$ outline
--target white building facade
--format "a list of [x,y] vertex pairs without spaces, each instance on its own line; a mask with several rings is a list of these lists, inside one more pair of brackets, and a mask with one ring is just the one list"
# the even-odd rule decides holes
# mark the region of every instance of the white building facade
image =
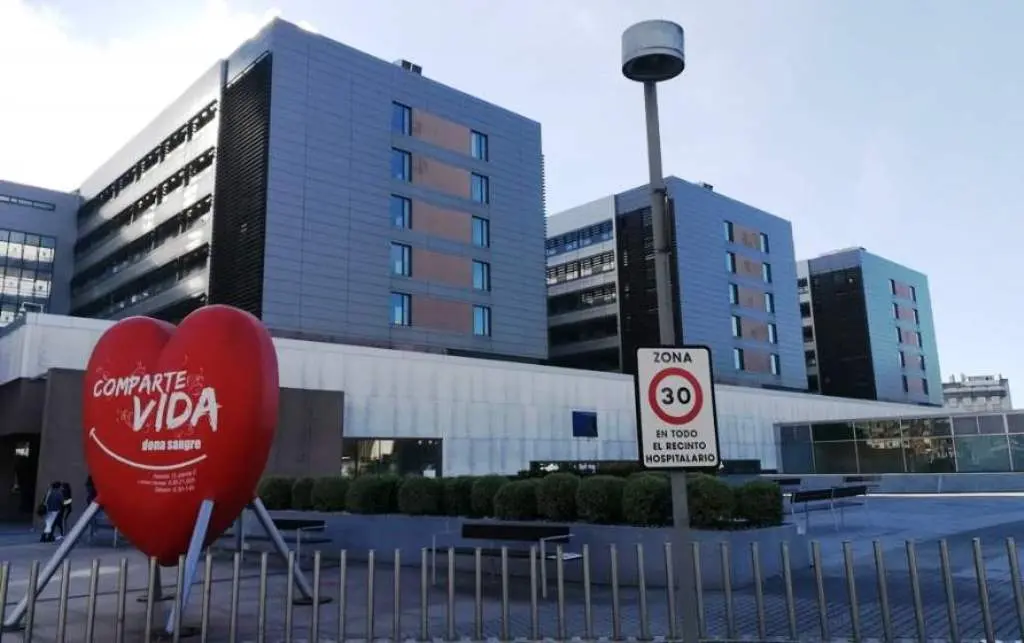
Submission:
[[[631,376],[508,362],[276,338],[282,387],[326,391],[344,391],[344,439],[356,438],[441,440],[445,475],[497,473],[510,474],[528,468],[531,461],[602,460],[629,460],[637,458],[634,384]],[[886,417],[921,413],[918,406],[837,398],[748,387],[716,385],[722,459],[760,459],[764,469],[779,469],[780,459],[776,423],[809,422],[856,417]],[[29,313],[0,335],[0,387],[16,380],[44,378],[51,368],[83,370],[94,344],[113,322]],[[597,437],[574,437],[573,413],[595,414]]]
[[946,382],[942,383],[944,407],[952,412],[973,413],[988,411],[1009,411],[1013,409],[1008,379],[1000,375],[978,375],[970,376],[961,374],[959,380],[955,374]]

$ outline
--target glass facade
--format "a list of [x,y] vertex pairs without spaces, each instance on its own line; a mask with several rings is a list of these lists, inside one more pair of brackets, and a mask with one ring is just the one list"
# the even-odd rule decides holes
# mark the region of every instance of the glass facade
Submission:
[[782,472],[795,474],[951,473],[956,472],[983,473],[1024,472],[1024,411],[1011,413],[942,415],[778,425]]
[[20,312],[47,312],[49,308],[56,241],[54,237],[43,236],[17,231],[0,229],[0,327],[9,324]]
[[397,439],[347,438],[343,440],[342,475],[354,476],[364,474],[388,473],[400,475],[420,475],[428,477],[440,477],[442,470],[442,439],[401,438]]

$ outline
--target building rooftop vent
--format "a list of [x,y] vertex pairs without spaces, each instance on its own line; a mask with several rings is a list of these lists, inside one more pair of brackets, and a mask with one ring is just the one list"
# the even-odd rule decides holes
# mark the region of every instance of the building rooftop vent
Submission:
[[401,59],[394,62],[395,65],[399,66],[404,69],[418,75],[422,75],[422,67],[409,61],[404,59]]
[[699,186],[705,189],[712,191],[714,191],[714,186],[711,184],[705,182],[701,182],[700,181]]

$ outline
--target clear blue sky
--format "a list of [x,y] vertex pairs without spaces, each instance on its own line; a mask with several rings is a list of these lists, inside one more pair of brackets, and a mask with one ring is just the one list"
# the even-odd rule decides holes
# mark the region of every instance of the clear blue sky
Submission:
[[856,244],[929,274],[943,373],[1001,373],[1024,382],[1024,352],[1018,325],[1016,244],[1024,235],[1017,192],[1024,183],[1024,74],[1020,69],[1020,39],[1024,29],[1024,1],[1010,0],[715,0],[393,0],[163,1],[139,0],[0,0],[0,48],[6,81],[0,89],[0,127],[0,177],[71,189],[217,56],[257,28],[269,10],[385,59],[407,58],[424,66],[424,74],[542,121],[551,213],[645,181],[642,92],[619,75],[621,30],[636,20],[664,17],[681,23],[687,31],[688,70],[661,90],[665,172],[711,183],[721,192],[791,220],[801,257]]

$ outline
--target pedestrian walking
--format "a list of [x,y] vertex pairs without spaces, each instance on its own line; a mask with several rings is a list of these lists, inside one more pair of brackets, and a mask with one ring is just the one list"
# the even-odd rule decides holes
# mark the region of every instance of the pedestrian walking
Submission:
[[62,506],[57,526],[60,534],[60,538],[64,537],[70,524],[70,517],[73,509],[72,496],[72,490],[71,485],[67,482],[61,482],[60,486],[62,497]]
[[55,538],[54,535],[54,530],[63,510],[63,498],[60,482],[54,480],[49,487],[40,506],[40,510],[44,513],[43,517],[44,521],[44,529],[41,538],[41,542],[53,542]]

